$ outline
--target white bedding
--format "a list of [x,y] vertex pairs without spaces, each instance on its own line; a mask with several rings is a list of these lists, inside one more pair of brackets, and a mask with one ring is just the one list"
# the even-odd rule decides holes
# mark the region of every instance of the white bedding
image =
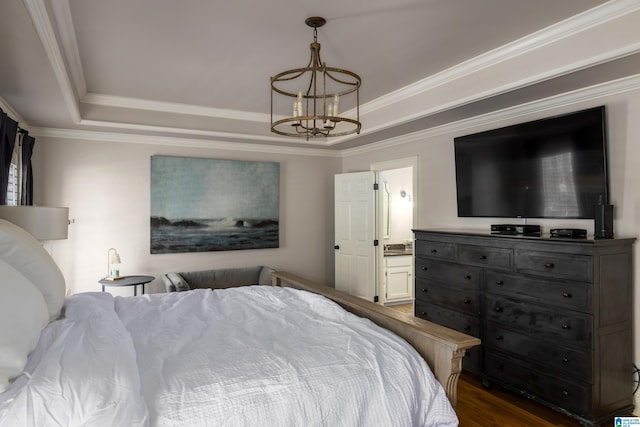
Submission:
[[324,297],[298,290],[265,286],[252,286],[213,291],[207,290],[115,298],[106,293],[79,294],[66,299],[63,319],[53,323],[45,330],[35,351],[31,354],[25,371],[0,398],[0,426],[88,425],[93,426],[456,426],[457,418],[442,389],[421,357],[403,340],[367,320],[354,316]]

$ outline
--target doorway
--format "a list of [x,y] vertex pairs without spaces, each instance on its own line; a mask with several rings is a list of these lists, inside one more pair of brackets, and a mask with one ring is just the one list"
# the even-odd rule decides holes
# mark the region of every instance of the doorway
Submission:
[[376,173],[376,180],[379,185],[379,194],[377,206],[377,234],[380,238],[380,244],[376,250],[377,264],[376,273],[377,277],[379,301],[382,305],[391,306],[413,314],[414,288],[413,241],[413,229],[416,228],[418,183],[417,174],[418,157],[401,159],[372,164],[370,169]]

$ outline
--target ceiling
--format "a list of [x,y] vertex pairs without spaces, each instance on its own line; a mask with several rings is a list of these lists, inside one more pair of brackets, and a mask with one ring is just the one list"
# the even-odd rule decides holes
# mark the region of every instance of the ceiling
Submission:
[[[0,99],[11,108],[24,127],[38,129],[89,130],[170,137],[335,149],[368,144],[423,125],[442,111],[412,112],[410,121],[373,119],[373,105],[400,103],[411,86],[447,72],[477,57],[503,48],[513,42],[603,4],[605,0],[322,0],[238,0],[231,2],[204,0],[1,0],[0,11]],[[281,137],[269,131],[270,76],[286,69],[306,66],[313,31],[303,23],[308,16],[324,16],[328,23],[317,31],[324,61],[330,66],[358,72],[362,80],[361,96],[362,135],[314,140]],[[449,105],[446,110],[475,114],[468,101],[465,105]],[[511,92],[518,95],[525,88],[520,86]],[[496,93],[487,99],[506,95]]]

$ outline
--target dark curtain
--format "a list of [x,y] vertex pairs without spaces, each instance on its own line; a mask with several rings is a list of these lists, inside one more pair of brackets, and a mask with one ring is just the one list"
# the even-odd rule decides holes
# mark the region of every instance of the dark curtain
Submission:
[[17,133],[18,123],[10,118],[0,109],[0,205],[6,204],[8,181],[10,166]]
[[27,132],[24,132],[22,138],[22,181],[21,198],[20,205],[33,205],[33,172],[31,159],[35,142],[35,138],[29,136]]

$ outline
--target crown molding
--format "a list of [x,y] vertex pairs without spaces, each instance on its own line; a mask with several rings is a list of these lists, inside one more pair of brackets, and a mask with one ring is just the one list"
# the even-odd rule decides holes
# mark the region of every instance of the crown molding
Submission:
[[[361,116],[374,111],[391,106],[411,97],[430,91],[437,87],[454,81],[494,65],[535,50],[559,40],[579,33],[630,13],[640,10],[640,3],[636,0],[611,0],[611,1],[511,42],[421,80],[382,96],[373,101],[360,106]],[[611,60],[633,52],[613,52],[606,58],[600,58],[601,61],[606,59]],[[555,73],[551,72],[537,77],[547,79],[558,75],[559,70]],[[530,80],[518,82],[521,84],[531,84],[540,80]],[[511,85],[512,90],[520,86]]]
[[14,120],[19,123],[20,127],[27,129],[25,130],[30,130],[30,128],[26,124],[24,125],[22,124],[24,121],[18,113],[1,97],[0,98],[0,109],[2,109],[8,116]]
[[186,104],[149,100],[91,93],[87,93],[80,102],[97,105],[151,111],[201,116],[219,118],[267,123],[270,119],[270,114],[246,112],[208,107]]
[[348,157],[400,146],[405,144],[418,142],[444,134],[469,131],[469,129],[527,116],[553,109],[591,101],[604,97],[632,91],[640,89],[640,74],[635,75],[546,98],[473,117],[411,133],[364,146],[340,151],[343,157]]
[[70,76],[65,65],[64,57],[59,46],[43,0],[23,0],[24,3],[42,43],[57,80],[66,105],[74,123],[79,123],[81,119],[78,100],[73,87]]
[[211,140],[206,140],[177,137],[143,135],[82,130],[37,127],[31,129],[30,134],[37,137],[70,140],[80,140],[84,142],[95,143],[110,142],[128,144],[152,145],[219,150],[224,150],[261,153],[337,158],[341,157],[339,151],[335,150],[278,146],[240,142],[234,142]]
[[75,88],[78,98],[82,99],[87,92],[86,82],[80,56],[70,8],[68,0],[61,0],[57,1],[50,1],[50,6],[56,21],[58,30],[62,44],[61,49],[64,54],[71,78],[71,81]]
[[[78,99],[87,104],[227,119],[265,122],[269,120],[269,114],[244,112],[176,103],[122,97],[87,92],[68,0],[50,1],[62,42],[63,57],[45,7],[44,0],[24,0],[53,67],[62,92],[74,122],[89,125],[94,122],[82,120]],[[367,114],[396,104],[499,63],[576,34],[640,9],[640,3],[636,0],[613,0],[543,29],[407,86],[360,106],[361,117]],[[566,73],[594,63],[588,61],[583,64],[574,64],[504,86],[488,92],[457,101],[432,111],[421,111],[402,120],[409,121],[466,102],[474,101],[528,85]],[[592,60],[601,62],[633,53],[627,49],[614,52]],[[367,128],[367,133],[398,125],[401,121],[380,124],[374,128]],[[324,145],[328,147],[349,140],[351,136],[329,139]],[[173,129],[173,132],[189,133],[182,129]],[[269,141],[282,142],[281,138]],[[64,58],[69,66],[66,70]]]
[[[269,143],[279,143],[298,144],[306,146],[311,146],[324,147],[327,145],[321,140],[313,139],[307,141],[300,138],[292,139],[276,136],[270,136],[213,131],[194,129],[177,128],[148,125],[125,123],[90,120],[83,120],[79,123],[85,126],[99,128],[110,128],[122,130],[124,129],[132,131],[143,132],[148,132],[169,135],[175,135],[179,134],[208,138],[217,138],[235,141],[229,143],[236,143],[242,141],[257,141]],[[179,137],[170,137],[174,139]]]

